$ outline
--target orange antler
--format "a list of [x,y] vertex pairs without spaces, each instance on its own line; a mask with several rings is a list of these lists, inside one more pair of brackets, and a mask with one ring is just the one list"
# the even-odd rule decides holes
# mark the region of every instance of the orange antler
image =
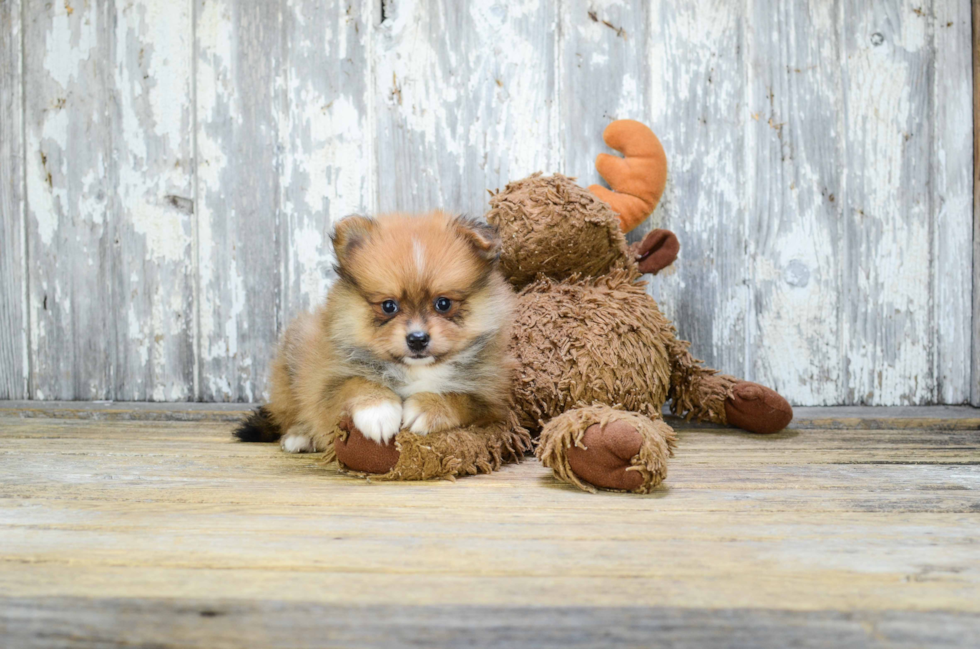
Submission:
[[636,227],[654,211],[664,191],[667,171],[666,155],[658,138],[646,125],[633,120],[617,120],[608,125],[604,131],[603,138],[608,146],[623,153],[623,157],[602,153],[597,156],[595,164],[597,170],[613,190],[597,185],[590,185],[589,190],[602,200],[608,203],[619,216],[622,230],[628,232]]

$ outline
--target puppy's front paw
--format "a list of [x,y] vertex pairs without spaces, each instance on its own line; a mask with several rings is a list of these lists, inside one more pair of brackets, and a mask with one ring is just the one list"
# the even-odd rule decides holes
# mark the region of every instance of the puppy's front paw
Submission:
[[383,401],[372,405],[354,410],[352,417],[354,424],[364,437],[384,445],[400,431],[402,419],[402,405],[394,401]]
[[402,426],[415,434],[424,435],[449,429],[459,425],[459,421],[450,408],[436,397],[426,397],[419,395],[413,395],[406,400],[403,409]]

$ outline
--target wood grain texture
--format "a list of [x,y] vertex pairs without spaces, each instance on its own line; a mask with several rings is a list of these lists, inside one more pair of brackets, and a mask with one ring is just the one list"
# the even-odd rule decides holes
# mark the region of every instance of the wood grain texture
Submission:
[[284,101],[283,54],[280,2],[274,0],[199,0],[196,12],[197,205],[199,294],[199,398],[211,401],[254,401],[264,399],[267,374],[280,327],[282,274],[281,177],[280,123]]
[[[301,311],[320,305],[333,278],[331,246],[328,236],[333,222],[352,213],[374,213],[372,140],[373,128],[369,121],[370,80],[369,45],[374,17],[371,3],[327,2],[308,0],[290,0],[283,5],[283,76],[285,80],[284,108],[279,118],[279,147],[282,152],[281,183],[281,212],[282,322],[284,326]],[[265,376],[255,378],[264,383]]]
[[712,367],[737,376],[751,377],[747,367],[748,321],[751,294],[746,220],[745,75],[745,20],[741,5],[704,1],[682,3],[654,1],[650,8],[650,43],[647,55],[651,65],[651,93],[655,99],[651,121],[660,135],[668,156],[668,182],[662,202],[663,226],[677,233],[682,247],[675,273],[652,280],[653,291],[666,315],[676,322],[679,337],[692,341],[691,352]]
[[751,3],[748,10],[747,66],[749,99],[746,108],[747,150],[754,159],[745,165],[748,227],[746,261],[751,264],[752,303],[749,307],[749,342],[746,348],[751,378],[774,388],[801,403],[821,405],[843,403],[840,338],[841,325],[836,316],[841,308],[840,253],[844,149],[840,108],[841,58],[838,23],[834,3],[817,2]]
[[414,211],[440,208],[479,217],[487,210],[488,190],[496,190],[535,171],[553,171],[559,168],[557,128],[555,3],[549,0],[530,0],[520,3],[490,0],[462,3],[445,0],[406,0],[386,4],[385,19],[377,29],[374,47],[374,100],[376,107],[378,208],[382,211]]
[[842,340],[847,378],[847,402],[873,405],[922,403],[931,400],[937,387],[933,361],[935,334],[930,273],[935,227],[930,186],[932,148],[931,79],[931,55],[928,8],[924,10],[916,1],[887,3],[844,2],[841,7],[842,54],[847,63],[843,78],[843,99],[846,177],[843,193]]
[[[317,615],[336,611],[337,644],[366,645],[407,632],[427,647],[464,628],[486,628],[473,638],[495,638],[519,610],[530,619],[521,627],[560,642],[571,624],[582,646],[632,641],[661,632],[696,641],[739,628],[743,647],[778,638],[809,638],[812,647],[831,637],[872,638],[889,646],[970,646],[980,623],[980,551],[975,532],[980,513],[977,430],[818,428],[764,436],[693,426],[682,429],[666,486],[649,496],[588,494],[559,483],[535,460],[488,475],[445,482],[379,484],[340,475],[313,456],[286,455],[274,445],[233,443],[226,423],[64,420],[0,418],[0,625],[25,637],[78,625],[73,639],[100,631],[104,643],[132,641],[156,631],[158,642],[232,646],[238,637],[269,637],[271,647],[289,630],[292,644],[321,639]],[[605,626],[619,623],[622,635],[609,636]]]
[[0,399],[28,398],[29,368],[27,310],[27,266],[25,233],[23,94],[21,1],[17,0],[0,3]]
[[939,612],[816,611],[808,612],[738,608],[720,610],[691,607],[556,607],[390,606],[366,607],[305,602],[252,602],[236,600],[92,599],[56,597],[48,598],[0,598],[0,623],[10,639],[23,649],[89,646],[112,647],[148,646],[210,649],[248,647],[260,638],[263,648],[350,646],[384,649],[415,646],[483,649],[528,646],[550,649],[605,647],[669,647],[679,649],[721,648],[848,647],[903,649],[930,647],[975,647],[980,641],[980,620],[974,615]]
[[194,284],[196,277],[193,251],[194,188],[193,177],[193,43],[192,0],[168,1],[142,0],[112,5],[109,82],[111,88],[106,109],[111,126],[112,200],[109,218],[113,224],[111,281],[116,331],[112,397],[121,400],[181,401],[194,398]]
[[40,398],[101,398],[179,400],[193,395],[193,265],[190,258],[192,222],[191,3],[100,2],[90,4],[30,5],[30,36],[25,42],[27,67],[29,240],[31,308],[34,395]]
[[973,158],[971,144],[973,139],[972,102],[967,87],[971,85],[972,47],[971,11],[965,2],[935,1],[933,5],[932,25],[933,75],[931,109],[934,113],[929,179],[931,195],[930,216],[933,223],[932,307],[933,311],[935,394],[930,400],[941,403],[965,403],[970,401],[972,377],[971,360],[964,351],[972,348],[980,320],[964,315],[972,309],[972,287],[971,265],[974,258],[973,234],[972,173]]
[[[601,133],[611,121],[618,119],[634,119],[646,122],[664,108],[651,109],[650,77],[651,72],[647,57],[649,13],[648,3],[617,0],[598,2],[576,0],[561,3],[560,86],[560,172],[576,177],[583,186],[604,182],[593,167],[597,153],[604,152],[620,155],[604,146]],[[629,241],[639,241],[662,216],[660,210],[628,235]],[[668,124],[658,123],[650,125],[657,132],[668,129]]]
[[108,1],[72,4],[26,0],[24,34],[27,209],[28,213],[29,309],[31,360],[31,396],[40,399],[104,399],[113,397],[119,332],[114,270],[122,250],[117,241],[115,177],[112,146],[114,125],[110,122],[108,105],[112,84],[112,17]]
[[972,75],[973,89],[973,125],[974,131],[973,144],[974,148],[973,163],[973,285],[972,289],[973,299],[972,319],[974,324],[972,346],[972,378],[970,390],[972,404],[980,407],[980,325],[980,272],[980,3],[972,2],[972,55],[973,71]]

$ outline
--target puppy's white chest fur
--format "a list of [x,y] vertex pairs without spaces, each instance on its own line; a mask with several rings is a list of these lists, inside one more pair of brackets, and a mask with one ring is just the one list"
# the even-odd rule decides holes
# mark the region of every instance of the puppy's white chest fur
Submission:
[[456,384],[454,368],[448,364],[440,364],[438,365],[429,365],[409,366],[405,374],[404,382],[394,387],[395,392],[404,399],[414,394],[426,392],[433,393],[446,393],[460,390]]

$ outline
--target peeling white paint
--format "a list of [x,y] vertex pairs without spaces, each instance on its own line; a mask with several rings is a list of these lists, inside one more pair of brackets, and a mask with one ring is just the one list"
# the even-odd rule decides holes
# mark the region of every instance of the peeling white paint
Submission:
[[537,170],[577,173],[584,185],[599,180],[592,166],[606,122],[617,117],[649,121],[667,148],[670,170],[666,193],[652,220],[678,231],[683,249],[674,274],[655,277],[651,288],[698,356],[721,369],[774,385],[797,404],[963,402],[974,380],[966,351],[977,338],[972,310],[972,99],[970,91],[970,4],[962,0],[919,8],[913,1],[784,4],[777,13],[764,3],[586,1],[484,0],[458,5],[417,0],[390,3],[389,19],[377,26],[375,7],[290,0],[275,6],[230,0],[139,1],[112,5],[36,5],[25,36],[25,161],[30,257],[29,340],[35,397],[184,399],[194,395],[188,379],[188,347],[199,347],[201,397],[230,400],[263,396],[276,328],[323,298],[331,280],[328,229],[339,217],[371,208],[416,210],[439,207],[482,214],[488,190]]

